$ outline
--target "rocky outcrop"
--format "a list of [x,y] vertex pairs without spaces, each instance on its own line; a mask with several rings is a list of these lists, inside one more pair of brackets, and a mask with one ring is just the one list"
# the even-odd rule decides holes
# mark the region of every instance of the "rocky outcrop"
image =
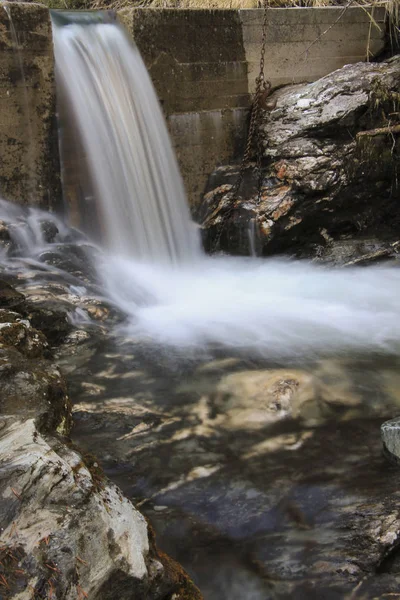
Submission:
[[207,250],[218,249],[239,254],[249,254],[252,247],[257,254],[287,253],[301,257],[311,257],[339,264],[379,260],[397,255],[400,223],[398,174],[399,162],[398,138],[400,131],[399,106],[400,56],[383,63],[349,65],[311,84],[287,87],[275,92],[276,109],[263,115],[262,140],[264,153],[263,178],[261,201],[257,203],[256,183],[248,172],[237,198],[232,198],[229,193],[237,176],[237,167],[231,166],[218,168],[210,180],[210,191],[205,196],[200,218]]
[[[53,598],[71,600],[90,598],[94,600],[166,599],[196,599],[201,597],[182,569],[168,557],[157,550],[153,533],[145,519],[123,495],[119,489],[105,478],[94,457],[83,457],[71,444],[66,436],[71,428],[71,410],[66,383],[59,369],[51,360],[53,349],[43,331],[36,329],[26,315],[32,313],[32,319],[38,327],[44,322],[46,334],[52,331],[49,310],[29,305],[24,296],[7,283],[0,281],[0,532],[0,582],[2,598]],[[52,341],[60,339],[60,329],[55,323],[54,334],[48,337]],[[72,337],[61,328],[67,342]]]
[[399,462],[400,458],[400,419],[396,418],[391,420],[387,421],[381,425],[381,434],[384,450],[389,459],[395,462]]

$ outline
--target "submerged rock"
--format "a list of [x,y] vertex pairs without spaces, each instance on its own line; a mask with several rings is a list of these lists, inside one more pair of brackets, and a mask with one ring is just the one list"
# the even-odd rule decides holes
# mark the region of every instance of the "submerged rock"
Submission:
[[244,427],[261,430],[267,425],[289,417],[303,420],[310,424],[320,423],[324,420],[353,409],[360,408],[361,400],[351,389],[349,383],[340,379],[334,384],[327,386],[317,375],[300,370],[275,369],[277,370],[246,371],[230,374],[222,378],[210,400],[217,426],[232,429]]
[[[382,457],[379,425],[396,410],[392,378],[386,373],[391,364],[386,358],[378,371],[376,362],[344,358],[311,363],[307,368],[269,368],[258,363],[251,365],[232,358],[205,363],[178,377],[154,374],[161,367],[153,354],[136,373],[131,364],[138,366],[138,356],[128,358],[108,351],[104,370],[95,373],[89,387],[85,370],[77,378],[82,387],[75,410],[74,436],[90,453],[95,451],[108,473],[131,496],[142,501],[140,505],[155,526],[164,547],[189,569],[207,599],[252,598],[256,600],[305,599],[383,598],[399,589],[399,577],[385,561],[397,551],[400,527],[398,497],[400,472]],[[123,372],[136,377],[124,379]],[[393,373],[399,372],[396,360]]]
[[[348,65],[311,84],[286,87],[276,92],[277,108],[265,113],[262,134],[264,154],[262,200],[257,204],[256,183],[247,173],[238,197],[232,199],[229,194],[237,175],[237,168],[225,167],[218,169],[210,179],[209,191],[204,198],[201,217],[206,249],[218,249],[237,254],[249,254],[253,252],[264,255],[283,253],[342,263],[363,257],[363,263],[397,256],[398,250],[400,216],[399,203],[400,192],[397,180],[399,161],[398,138],[400,131],[399,108],[400,56],[379,64],[364,63]],[[361,246],[347,258],[333,257],[335,244],[357,239]],[[374,248],[362,248],[362,244],[375,241]]]

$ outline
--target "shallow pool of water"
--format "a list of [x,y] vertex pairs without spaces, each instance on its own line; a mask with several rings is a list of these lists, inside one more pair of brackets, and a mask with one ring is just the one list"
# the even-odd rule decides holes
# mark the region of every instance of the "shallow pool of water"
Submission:
[[[121,339],[99,344],[86,365],[70,374],[71,394],[75,402],[73,439],[85,450],[95,454],[107,473],[149,518],[156,531],[159,547],[181,562],[208,600],[265,600],[269,598],[362,598],[390,592],[400,583],[395,573],[376,573],[391,542],[390,535],[400,525],[397,508],[400,474],[382,455],[379,428],[383,420],[395,414],[400,402],[400,384],[397,359],[380,356],[316,360],[308,364],[274,364],[233,355],[182,358],[133,343]],[[296,415],[285,409],[288,404],[299,404]],[[350,596],[356,588],[366,596]]]

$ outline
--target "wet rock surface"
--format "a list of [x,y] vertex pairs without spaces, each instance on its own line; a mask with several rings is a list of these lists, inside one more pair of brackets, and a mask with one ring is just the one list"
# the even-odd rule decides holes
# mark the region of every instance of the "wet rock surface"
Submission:
[[[98,600],[115,599],[201,599],[200,594],[181,567],[156,547],[154,533],[142,515],[106,477],[93,456],[83,456],[67,436],[72,426],[71,407],[66,382],[58,366],[53,362],[56,354],[62,357],[72,353],[79,368],[82,343],[103,337],[100,329],[94,325],[92,334],[75,329],[66,311],[46,303],[46,294],[42,294],[40,302],[19,292],[8,282],[0,281],[0,502],[0,572],[1,598],[45,598],[72,599],[89,597]],[[97,311],[102,303],[93,299]]]
[[[74,598],[85,592],[95,599],[112,598],[195,598],[199,595],[180,567],[156,548],[151,527],[147,526],[147,541],[136,546],[136,564],[129,566],[134,539],[114,529],[114,521],[130,523],[142,541],[143,520],[115,489],[103,476],[100,467],[153,523],[159,546],[182,564],[208,600],[265,600],[269,598],[342,598],[358,589],[367,597],[384,597],[399,585],[396,552],[399,525],[397,513],[398,471],[382,457],[379,424],[396,414],[400,405],[400,384],[397,360],[378,356],[276,364],[210,349],[204,354],[164,351],[143,340],[126,341],[123,329],[113,330],[124,317],[100,296],[98,283],[91,275],[90,258],[97,250],[54,218],[49,242],[34,215],[26,211],[6,220],[9,237],[2,247],[0,302],[0,382],[4,391],[0,405],[4,440],[18,459],[3,481],[4,498],[13,500],[13,512],[3,513],[7,538],[1,538],[10,597],[33,587],[39,594]],[[46,514],[49,510],[57,516],[53,536],[46,534],[46,517],[39,534],[26,513]],[[65,434],[71,426],[69,396],[74,402],[73,440],[90,458],[60,441],[55,431]],[[343,240],[335,251],[349,262],[358,258]],[[103,572],[96,570],[98,552],[104,553]],[[57,265],[48,259],[55,248],[61,259]],[[92,538],[82,542],[82,523]],[[39,480],[29,483],[30,472],[41,474]],[[104,535],[104,527],[113,529],[115,539]],[[26,459],[34,453],[38,462],[33,465]],[[146,575],[137,575],[145,562]],[[99,536],[98,548],[91,542]],[[18,520],[18,536],[13,523]]]
[[[102,469],[154,524],[158,545],[182,564],[207,599],[341,598],[359,592],[368,598],[384,598],[400,585],[396,552],[398,532],[398,471],[382,455],[379,426],[399,410],[400,394],[397,359],[377,356],[320,360],[309,364],[275,364],[220,352],[203,355],[164,352],[143,340],[126,341],[122,332],[110,334],[121,315],[97,295],[96,283],[76,275],[65,281],[65,270],[6,250],[9,254],[3,266],[0,293],[0,380],[2,387],[0,441],[3,503],[1,547],[8,597],[30,597],[32,586],[36,594],[73,599],[84,592],[94,598],[196,598],[200,595],[181,568],[156,547],[152,529],[102,473]],[[73,441],[85,452],[84,456],[58,436],[71,428],[69,397],[74,401]]]
[[73,397],[81,399],[74,407],[75,439],[89,451],[95,450],[105,470],[152,520],[162,547],[184,565],[207,599],[342,598],[348,597],[383,598],[397,590],[400,583],[394,564],[400,526],[398,507],[399,472],[383,455],[379,429],[382,422],[399,408],[398,359],[362,358],[318,361],[312,364],[279,367],[234,357],[219,360],[175,363],[172,357],[150,355],[137,344],[120,349],[108,343],[92,355],[86,366],[93,374],[90,381],[77,371],[72,375]]
[[332,264],[360,264],[398,258],[399,194],[397,175],[399,164],[398,137],[400,130],[398,115],[400,72],[400,56],[379,64],[364,64],[349,65],[311,84],[286,87],[275,92],[276,109],[265,113],[262,134],[264,156],[262,196],[258,205],[255,180],[248,172],[236,199],[229,194],[237,177],[238,169],[234,165],[218,168],[211,178],[198,218],[202,224],[204,242],[207,249],[222,250],[229,253],[266,255],[283,253],[325,261]]

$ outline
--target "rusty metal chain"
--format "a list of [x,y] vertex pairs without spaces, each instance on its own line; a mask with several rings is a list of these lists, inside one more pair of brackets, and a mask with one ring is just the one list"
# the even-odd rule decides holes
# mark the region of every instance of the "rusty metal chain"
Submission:
[[262,110],[261,101],[263,96],[267,96],[271,88],[271,83],[265,80],[265,73],[264,75],[267,31],[269,0],[263,0],[264,12],[263,18],[261,48],[260,57],[260,68],[258,77],[256,79],[256,87],[253,98],[251,109],[249,128],[246,143],[246,145],[237,179],[233,187],[227,194],[231,200],[231,204],[223,219],[220,230],[215,238],[214,249],[218,248],[225,222],[231,214],[234,209],[234,205],[233,200],[240,190],[244,177],[245,173],[250,166],[250,160],[254,151],[254,141],[256,148],[256,164],[254,168],[257,178],[258,183],[257,194],[257,204],[261,202],[263,175],[262,177],[262,159],[263,151],[262,147],[261,124]]

